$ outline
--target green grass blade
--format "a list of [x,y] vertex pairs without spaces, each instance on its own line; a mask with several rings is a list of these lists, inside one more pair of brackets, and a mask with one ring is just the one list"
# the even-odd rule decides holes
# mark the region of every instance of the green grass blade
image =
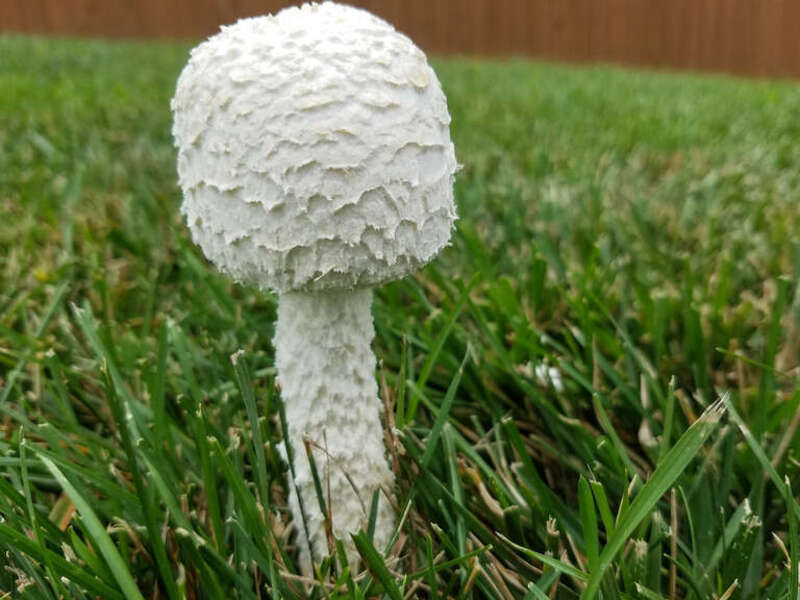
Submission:
[[637,493],[630,506],[620,518],[614,533],[608,540],[601,553],[598,568],[591,573],[582,597],[583,600],[591,600],[596,596],[606,570],[640,523],[649,513],[699,451],[705,441],[715,429],[725,408],[726,396],[710,407],[683,435],[667,454],[648,480]]
[[[735,409],[727,397],[726,399],[726,407],[733,420],[737,425],[751,450],[766,473],[780,492],[786,499],[786,491],[784,482],[773,466],[760,444],[756,439],[742,418]],[[797,517],[800,518],[800,508],[794,503],[794,510]],[[787,509],[792,510],[792,504],[788,503]]]
[[253,393],[252,382],[252,376],[245,357],[243,355],[243,351],[239,351],[231,356],[231,361],[236,377],[237,384],[243,400],[250,426],[256,462],[254,471],[260,500],[266,511],[270,509],[269,483],[264,448],[264,442],[262,437],[258,410]]
[[[270,513],[271,509],[269,473],[267,467],[259,417],[252,386],[252,375],[242,351],[238,351],[231,356],[231,361],[236,377],[238,387],[244,402],[249,422],[256,462],[254,467],[259,499],[266,514]],[[272,552],[272,545],[269,539],[265,545],[268,568],[267,572],[271,582],[277,582],[278,578]],[[273,597],[277,598],[277,591],[273,585]]]
[[382,584],[385,593],[393,600],[403,600],[403,596],[396,584],[384,561],[367,536],[364,531],[351,535],[352,539],[359,553],[364,561],[372,576]]
[[103,582],[90,575],[78,565],[66,560],[61,556],[49,550],[41,549],[38,545],[23,534],[16,531],[4,523],[0,523],[0,543],[24,552],[35,559],[45,561],[45,554],[53,566],[55,572],[64,577],[82,586],[87,590],[101,597],[111,600],[123,600],[128,597]]
[[609,502],[603,486],[599,481],[591,480],[589,483],[594,494],[594,496],[606,533],[606,539],[613,535],[615,528],[615,520],[611,510]]
[[789,538],[788,538],[790,558],[790,563],[788,587],[788,595],[791,600],[796,600],[800,599],[800,579],[798,575],[798,569],[800,569],[800,534],[798,531],[798,518],[796,513],[797,503],[794,498],[789,477],[785,477],[785,496],[788,504],[787,509],[787,517],[789,528]]
[[[278,405],[281,427],[284,437],[283,443],[286,453],[290,476],[289,481],[298,500],[301,516],[303,532],[307,541],[311,539],[310,531],[308,523],[308,519],[304,504],[304,500],[296,483],[296,473],[294,465],[295,458],[293,450],[293,442],[288,437],[289,428],[286,419],[285,405],[281,399],[278,399]],[[312,563],[315,559],[313,549],[309,546]]]
[[595,504],[590,486],[585,478],[582,475],[579,480],[578,491],[579,509],[587,555],[588,565],[590,573],[595,571],[599,566],[599,542],[597,520],[597,514],[595,510]]
[[550,600],[548,596],[540,589],[534,584],[530,583],[527,588],[527,592],[523,598],[523,600]]
[[[455,323],[466,305],[470,293],[479,280],[479,274],[475,273],[466,286],[456,303],[445,324],[442,328],[433,346],[430,350],[416,382],[416,390],[423,390],[426,383],[444,345],[453,329]],[[416,391],[408,398],[408,406],[406,416],[405,423],[413,422],[419,401],[419,395]]]
[[441,405],[436,413],[436,418],[429,434],[425,442],[425,448],[421,462],[423,467],[427,466],[431,459],[436,449],[440,435],[449,415],[459,384],[463,375],[465,365],[470,355],[470,349],[468,348],[462,360],[460,367],[451,381]]
[[659,459],[667,454],[669,450],[672,433],[674,419],[675,393],[676,382],[675,377],[670,378],[666,404],[664,412],[664,424],[659,449]]
[[271,533],[265,524],[258,509],[255,497],[247,486],[242,474],[237,471],[219,442],[216,438],[209,438],[209,446],[225,478],[233,493],[237,506],[241,510],[245,525],[253,538],[258,540],[257,545],[266,553],[265,545]]
[[90,503],[80,495],[61,471],[48,457],[40,453],[39,458],[56,479],[72,501],[86,526],[88,533],[108,565],[124,596],[128,600],[144,600],[129,570],[110,537],[92,509]]
[[27,442],[24,438],[24,432],[20,432],[23,438],[19,446],[21,470],[23,485],[23,490],[25,495],[28,513],[35,539],[39,546],[42,558],[45,565],[48,577],[48,582],[57,596],[66,597],[67,594],[59,578],[55,576],[55,572],[49,553],[45,552],[46,546],[43,536],[38,523],[37,512],[34,507],[30,481],[26,448]]
[[[55,314],[68,288],[67,282],[62,282],[57,289],[53,299],[49,305],[45,310],[34,332],[34,338],[40,338],[44,332],[52,318]],[[31,350],[24,353],[13,369],[5,378],[5,384],[0,392],[0,405],[4,404],[8,399],[18,377],[25,367],[31,357]]]
[[499,538],[509,545],[531,558],[535,559],[552,568],[579,581],[586,582],[589,578],[589,574],[585,573],[566,563],[551,556],[534,551],[513,542],[501,534],[497,534]]
[[150,501],[151,497],[146,489],[139,465],[138,458],[131,436],[129,419],[127,418],[128,410],[117,396],[113,381],[107,369],[104,369],[106,396],[111,408],[122,442],[137,493],[141,501],[148,535],[161,582],[170,600],[179,600],[178,591],[175,585],[175,579],[159,529],[159,515],[155,507]]

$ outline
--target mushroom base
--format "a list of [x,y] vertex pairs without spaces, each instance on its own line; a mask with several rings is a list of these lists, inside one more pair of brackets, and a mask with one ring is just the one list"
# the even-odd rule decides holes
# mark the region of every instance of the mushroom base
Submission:
[[381,408],[375,376],[376,359],[371,349],[374,327],[371,313],[372,289],[357,289],[313,293],[291,292],[280,295],[275,339],[277,375],[286,412],[287,434],[293,457],[294,483],[289,502],[297,533],[303,572],[311,573],[311,559],[317,562],[330,553],[323,514],[320,508],[306,446],[310,448],[318,474],[327,510],[331,515],[333,535],[343,540],[351,567],[355,568],[358,557],[349,535],[367,527],[373,492],[379,488],[379,502],[373,542],[380,551],[389,543],[395,524],[394,512],[387,496],[393,489],[393,475],[388,465],[380,416]]

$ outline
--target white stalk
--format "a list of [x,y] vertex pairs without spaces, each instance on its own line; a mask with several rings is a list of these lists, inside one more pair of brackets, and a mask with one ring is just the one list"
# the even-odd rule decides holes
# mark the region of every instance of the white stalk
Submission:
[[309,537],[316,562],[329,554],[323,515],[319,503],[305,446],[305,439],[310,443],[326,506],[331,515],[333,535],[344,540],[351,566],[355,567],[357,555],[348,535],[367,528],[373,491],[380,489],[374,544],[381,551],[389,541],[394,527],[394,514],[387,497],[392,492],[393,475],[388,465],[380,417],[381,407],[375,375],[376,360],[371,348],[374,330],[371,312],[372,289],[363,289],[316,292],[290,292],[280,295],[275,340],[277,374],[286,411],[287,435],[292,451],[296,486],[301,497],[305,521],[294,489],[290,492],[289,504],[298,534],[302,570],[310,572]]

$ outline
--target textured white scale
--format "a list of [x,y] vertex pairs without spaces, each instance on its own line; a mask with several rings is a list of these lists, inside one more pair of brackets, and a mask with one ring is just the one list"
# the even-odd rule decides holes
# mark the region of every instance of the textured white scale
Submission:
[[[285,9],[273,17],[258,17],[239,21],[195,48],[179,79],[172,107],[175,114],[173,132],[178,148],[179,179],[185,195],[182,209],[194,240],[217,267],[242,283],[279,291],[314,290],[371,285],[398,278],[426,263],[448,242],[455,216],[451,182],[457,165],[449,133],[450,119],[440,84],[421,51],[387,23],[363,10],[328,2]],[[397,230],[404,221],[413,225],[413,238],[397,245]],[[341,207],[359,215],[338,225]],[[305,219],[315,198],[325,202],[316,202],[314,223]],[[285,267],[300,250],[305,262]],[[371,202],[377,189],[388,201]],[[341,259],[332,264],[331,250]]]
[[[304,436],[313,443],[316,462],[330,481],[334,532],[343,538],[366,525],[365,511],[376,488],[392,493],[393,479],[386,460],[370,342],[373,336],[369,287],[401,277],[430,261],[448,242],[456,216],[452,184],[457,165],[449,130],[450,118],[442,89],[423,52],[386,22],[361,9],[329,2],[288,8],[273,16],[243,19],[197,46],[180,76],[172,103],[179,181],[184,194],[181,209],[194,240],[216,266],[239,282],[280,293],[276,337],[276,364],[286,410],[298,484],[303,501],[316,560],[329,553],[303,444]],[[395,521],[387,497],[382,494],[375,537],[377,548],[388,542]],[[309,554],[296,495],[289,498],[305,570],[309,568]]]

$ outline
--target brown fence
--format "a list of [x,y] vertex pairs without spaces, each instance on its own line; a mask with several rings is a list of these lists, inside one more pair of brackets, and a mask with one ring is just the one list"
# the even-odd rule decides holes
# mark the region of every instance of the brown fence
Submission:
[[[762,76],[800,76],[800,0],[354,0],[350,3],[362,6],[390,20],[428,52],[491,55],[528,55],[566,61],[597,61],[671,68],[707,70]],[[0,0],[0,31],[10,31],[118,37],[166,37],[197,38],[215,32],[219,24],[235,21],[237,17],[272,12],[293,2],[273,0]]]

